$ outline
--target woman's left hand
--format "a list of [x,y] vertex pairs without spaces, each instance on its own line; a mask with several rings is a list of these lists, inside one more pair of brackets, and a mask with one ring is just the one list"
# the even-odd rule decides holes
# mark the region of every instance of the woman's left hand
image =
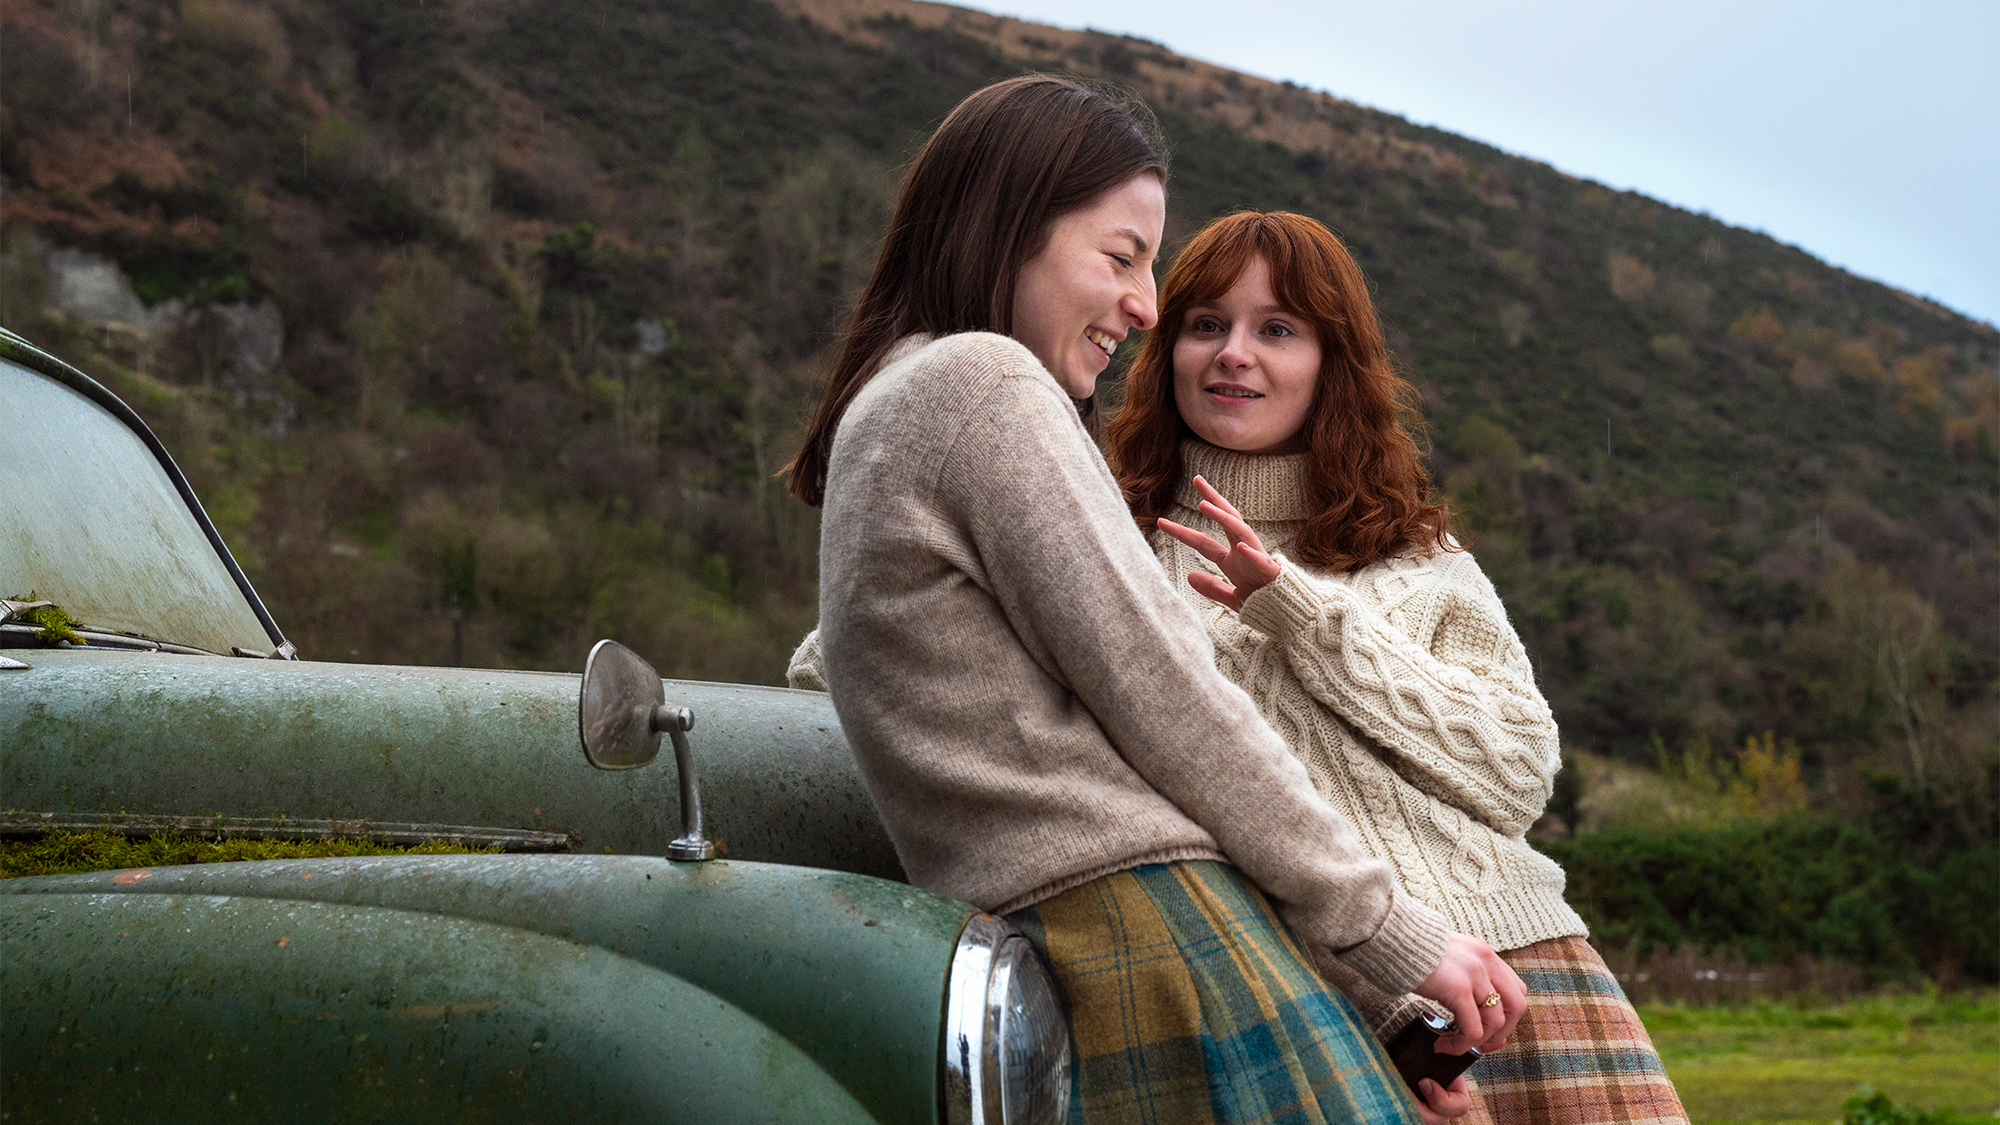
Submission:
[[1199,593],[1235,611],[1240,611],[1245,599],[1280,576],[1281,564],[1264,550],[1260,539],[1233,506],[1199,475],[1192,481],[1204,498],[1198,510],[1218,523],[1229,540],[1227,547],[1210,536],[1163,518],[1157,521],[1158,528],[1197,552],[1221,569],[1226,580],[1199,570],[1188,575],[1189,584]]
[[1427,1077],[1421,1080],[1416,1091],[1416,1107],[1420,1118],[1428,1125],[1442,1125],[1469,1112],[1472,1107],[1472,1100],[1464,1075],[1459,1075],[1446,1087]]

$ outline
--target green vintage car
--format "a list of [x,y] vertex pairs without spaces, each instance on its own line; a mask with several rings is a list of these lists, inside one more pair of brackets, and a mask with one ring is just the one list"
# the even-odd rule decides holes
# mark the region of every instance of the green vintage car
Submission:
[[[0,329],[0,399],[9,405],[0,451],[0,660],[0,834],[63,830],[475,843],[500,852],[209,864],[0,880],[0,1116],[13,1121],[99,1120],[1053,1122],[1065,1117],[1071,1041],[1051,979],[1024,938],[971,906],[908,886],[823,694],[662,679],[637,656],[606,640],[593,649],[583,675],[318,663],[298,659],[158,439],[125,404],[88,377]],[[62,640],[42,602],[81,622]],[[678,763],[648,769],[666,735]]]

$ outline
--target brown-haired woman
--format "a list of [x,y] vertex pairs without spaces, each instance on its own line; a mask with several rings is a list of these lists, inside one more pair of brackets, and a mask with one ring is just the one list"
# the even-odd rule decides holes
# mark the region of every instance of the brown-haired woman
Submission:
[[[1356,824],[1370,853],[1391,861],[1404,888],[1448,917],[1454,929],[1485,939],[1526,979],[1536,998],[1505,1050],[1475,1066],[1480,1098],[1493,1120],[1541,1122],[1685,1121],[1685,1114],[1639,1020],[1563,898],[1564,873],[1523,839],[1547,802],[1560,754],[1555,723],[1499,598],[1472,558],[1449,538],[1447,509],[1432,501],[1417,444],[1399,423],[1413,390],[1395,374],[1360,270],[1323,225],[1293,213],[1240,213],[1210,223],[1178,256],[1166,278],[1159,317],[1129,375],[1124,408],[1108,428],[1109,451],[1127,498],[1169,576],[1188,576],[1183,595],[1200,612],[1222,671],[1254,697],[1330,802]],[[1351,990],[1381,1034],[1408,1022],[1413,1002],[1359,987]]]
[[[791,473],[794,493],[822,505],[821,626],[795,657],[794,683],[822,679],[911,882],[1009,917],[1053,967],[1070,1006],[1077,1053],[1072,1120],[1410,1121],[1413,1105],[1349,1003],[1315,977],[1300,944],[1397,993],[1414,988],[1461,1013],[1481,1041],[1504,1037],[1525,1001],[1519,981],[1482,942],[1449,933],[1441,915],[1396,889],[1388,865],[1367,857],[1245,695],[1217,673],[1194,615],[1159,570],[1077,412],[1121,339],[1155,321],[1152,263],[1164,223],[1165,152],[1144,109],[1069,80],[1028,75],[977,91],[947,117],[907,171],[876,270],[852,315],[826,394]],[[1225,777],[1211,769],[1218,747],[1233,761]]]

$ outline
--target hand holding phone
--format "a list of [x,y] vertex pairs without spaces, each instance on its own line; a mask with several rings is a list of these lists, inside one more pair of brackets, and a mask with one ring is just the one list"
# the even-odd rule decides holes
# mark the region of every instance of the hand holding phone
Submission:
[[1452,1022],[1434,1014],[1425,1013],[1407,1025],[1388,1042],[1387,1050],[1399,1073],[1414,1092],[1423,1078],[1430,1078],[1445,1087],[1483,1056],[1476,1047],[1461,1054],[1438,1053],[1434,1047],[1440,1037],[1457,1029]]

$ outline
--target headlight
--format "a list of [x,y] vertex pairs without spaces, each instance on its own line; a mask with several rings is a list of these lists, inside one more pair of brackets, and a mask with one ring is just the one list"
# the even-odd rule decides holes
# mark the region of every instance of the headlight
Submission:
[[1055,1125],[1066,1120],[1072,1055],[1070,1029],[1048,972],[1026,938],[999,918],[979,913],[966,924],[953,957],[947,996],[941,1060],[945,1086],[945,1115],[948,1125]]

